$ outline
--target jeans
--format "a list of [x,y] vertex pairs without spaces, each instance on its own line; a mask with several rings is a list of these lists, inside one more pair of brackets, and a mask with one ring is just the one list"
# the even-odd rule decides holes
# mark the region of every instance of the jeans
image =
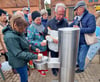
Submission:
[[27,65],[24,66],[19,68],[16,68],[17,73],[19,73],[21,81],[22,82],[28,82],[28,76],[27,69]]
[[100,48],[100,40],[98,38],[98,42],[94,44],[90,45],[87,55],[87,58],[90,60],[92,60],[95,56],[97,52]]
[[89,46],[85,44],[80,44],[82,45],[79,45],[78,55],[77,58],[77,62],[79,66],[79,68],[80,70],[84,70],[85,62],[86,57],[89,47]]

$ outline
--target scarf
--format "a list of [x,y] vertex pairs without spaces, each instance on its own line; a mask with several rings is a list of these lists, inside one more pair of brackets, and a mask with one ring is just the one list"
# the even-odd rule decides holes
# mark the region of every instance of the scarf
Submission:
[[39,25],[34,22],[32,22],[32,24],[34,27],[34,29],[35,27],[37,31],[41,33],[44,31],[44,26],[41,24]]

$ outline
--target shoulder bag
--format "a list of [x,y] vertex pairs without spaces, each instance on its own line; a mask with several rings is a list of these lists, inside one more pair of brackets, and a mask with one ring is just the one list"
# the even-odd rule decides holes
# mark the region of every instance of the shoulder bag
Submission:
[[[86,45],[91,45],[97,43],[98,42],[97,39],[95,32],[94,33],[84,34],[86,43],[88,44]],[[81,21],[80,23],[81,28],[82,26]]]

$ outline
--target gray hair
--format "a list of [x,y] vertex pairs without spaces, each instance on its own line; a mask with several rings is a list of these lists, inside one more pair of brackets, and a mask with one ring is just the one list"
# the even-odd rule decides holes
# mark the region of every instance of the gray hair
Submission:
[[20,15],[24,17],[24,13],[21,11],[17,11],[13,14],[16,15]]
[[40,12],[41,15],[48,14],[47,10],[46,9],[42,9]]
[[57,3],[55,7],[55,12],[57,12],[58,7],[63,7],[65,10],[66,8],[65,4],[61,3]]

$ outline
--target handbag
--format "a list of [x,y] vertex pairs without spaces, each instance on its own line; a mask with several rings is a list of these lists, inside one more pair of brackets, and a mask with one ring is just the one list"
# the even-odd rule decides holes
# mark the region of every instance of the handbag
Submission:
[[91,45],[97,43],[98,42],[97,39],[95,32],[94,33],[88,34],[84,34],[86,43],[88,44],[86,45]]
[[[95,32],[94,33],[84,34],[85,40],[87,45],[91,45],[97,43],[98,42],[97,39]],[[81,21],[80,23],[80,27],[82,27]]]

